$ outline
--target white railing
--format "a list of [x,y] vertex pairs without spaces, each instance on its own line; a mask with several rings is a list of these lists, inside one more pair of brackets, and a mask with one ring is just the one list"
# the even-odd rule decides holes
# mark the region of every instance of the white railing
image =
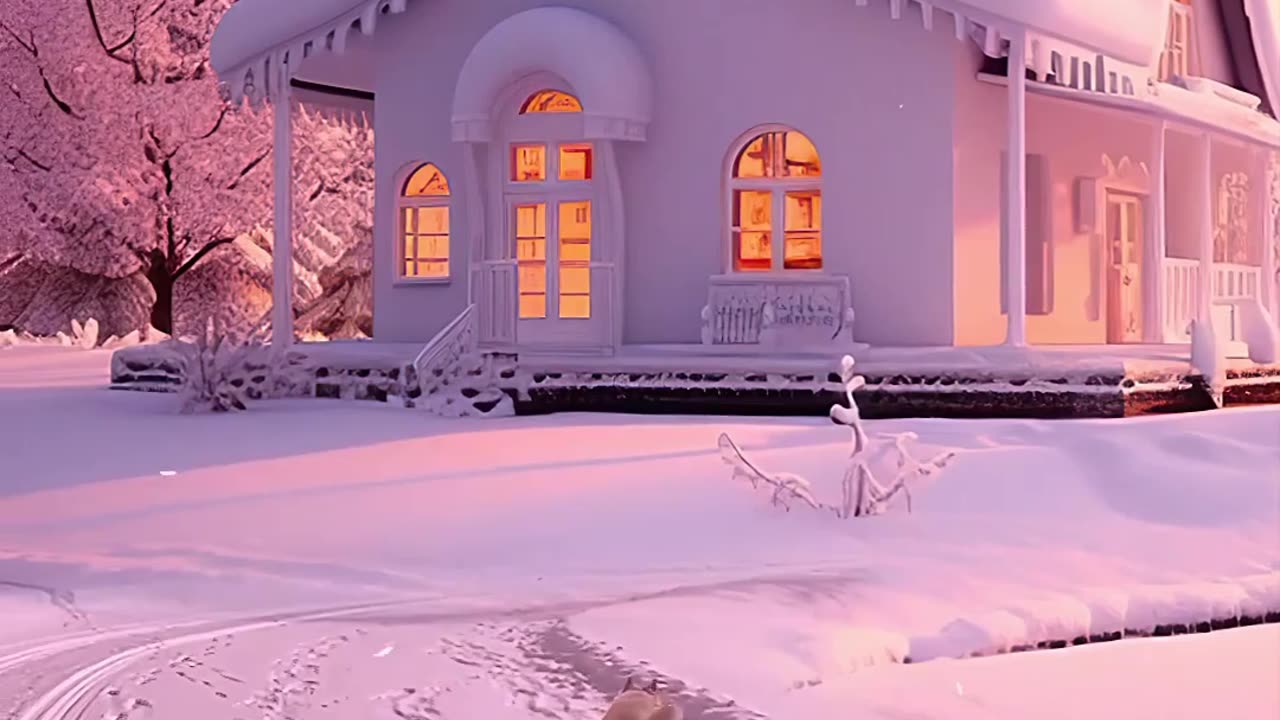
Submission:
[[432,338],[414,360],[413,364],[417,373],[419,386],[424,396],[428,395],[444,384],[466,355],[474,351],[476,347],[474,318],[475,312],[475,304],[467,306],[453,321]]
[[1191,259],[1175,258],[1164,258],[1164,265],[1164,338],[1165,342],[1189,342],[1188,330],[1191,322],[1195,317],[1200,274],[1199,261]]
[[1262,277],[1261,267],[1237,264],[1214,264],[1213,269],[1213,296],[1215,302],[1253,299],[1260,297]]
[[[1199,260],[1167,257],[1164,262],[1165,295],[1163,300],[1165,342],[1185,342],[1189,340],[1188,327],[1197,314],[1199,286],[1201,275]],[[1259,298],[1262,284],[1262,272],[1260,267],[1237,264],[1216,263],[1211,266],[1212,298],[1214,305],[1228,304],[1238,301]],[[1235,320],[1230,320],[1230,327],[1221,328],[1229,337],[1235,337]]]

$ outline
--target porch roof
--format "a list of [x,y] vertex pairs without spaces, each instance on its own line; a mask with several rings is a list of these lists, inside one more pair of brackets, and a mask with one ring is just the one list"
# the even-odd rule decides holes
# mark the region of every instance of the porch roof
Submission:
[[[372,35],[380,16],[404,13],[410,0],[238,0],[220,21],[211,42],[211,64],[220,77],[230,85],[233,99],[246,95],[256,99],[270,89],[271,75],[288,56],[290,73],[297,71],[303,59],[322,52],[344,53],[348,34],[357,27],[363,35]],[[1151,66],[1162,44],[1167,16],[1167,0],[887,0],[892,12],[900,15],[909,5],[931,18],[935,7],[955,16],[957,28],[966,32],[975,27],[988,27],[1003,32],[1027,31],[1048,39],[1054,39],[1137,66]],[[869,0],[853,0],[862,6]]]

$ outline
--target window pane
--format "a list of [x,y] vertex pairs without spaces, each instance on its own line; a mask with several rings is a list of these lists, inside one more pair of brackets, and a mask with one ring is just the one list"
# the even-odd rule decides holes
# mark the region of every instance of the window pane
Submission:
[[417,208],[417,223],[416,232],[420,234],[447,234],[449,230],[449,208],[440,206],[438,207],[425,207]]
[[419,262],[418,267],[419,277],[438,278],[448,277],[448,262],[444,260],[437,260],[429,262]]
[[734,177],[741,178],[755,178],[772,177],[774,164],[772,160],[772,133],[767,133],[754,139],[743,148],[735,163],[734,172]]
[[521,109],[520,114],[541,113],[565,113],[582,112],[583,108],[578,98],[570,94],[554,90],[544,90],[535,93],[527,99]]
[[414,277],[416,273],[415,272],[415,262],[412,260],[406,260],[404,266],[403,273],[404,277]]
[[592,146],[587,144],[560,145],[560,158],[559,179],[565,181],[574,181],[591,180],[593,173],[593,159]]
[[417,242],[417,251],[416,256],[418,260],[446,260],[449,254],[448,237],[441,235],[433,235],[429,236],[419,236]]
[[518,182],[538,182],[546,180],[546,146],[540,145],[512,145],[511,180]]
[[516,206],[516,238],[545,238],[546,232],[545,203],[540,203],[531,205]]
[[811,191],[789,192],[786,196],[786,207],[785,227],[786,231],[801,230],[817,230],[821,228],[821,198],[820,191]]
[[407,234],[411,234],[415,230],[413,222],[415,216],[414,213],[414,208],[407,207],[403,209],[403,229]]
[[564,202],[559,205],[559,231],[561,240],[591,240],[591,201],[579,201],[577,202]]
[[563,294],[586,294],[590,292],[590,271],[588,267],[582,266],[562,266],[559,272],[560,289]]
[[562,294],[560,297],[560,317],[568,319],[590,319],[590,295],[566,295]]
[[780,175],[791,177],[817,177],[821,175],[821,166],[819,157],[816,147],[804,134],[794,131],[789,131],[782,135],[783,156],[784,162]]
[[539,262],[528,262],[520,264],[519,273],[520,290],[522,295],[528,295],[545,294],[546,288],[546,280],[545,263]]
[[425,196],[448,196],[450,192],[446,178],[434,164],[428,163],[415,170],[406,183],[403,193],[406,197]]
[[785,236],[784,251],[784,269],[820,270],[822,266],[821,249],[821,232],[803,232],[787,232]]
[[734,209],[735,227],[744,230],[762,230],[766,231],[772,229],[772,193],[766,191],[744,190],[734,191]]
[[546,294],[527,294],[521,293],[519,305],[520,318],[525,319],[538,319],[546,317]]
[[734,232],[735,256],[735,269],[739,271],[767,271],[771,269],[772,263],[772,252],[769,232]]

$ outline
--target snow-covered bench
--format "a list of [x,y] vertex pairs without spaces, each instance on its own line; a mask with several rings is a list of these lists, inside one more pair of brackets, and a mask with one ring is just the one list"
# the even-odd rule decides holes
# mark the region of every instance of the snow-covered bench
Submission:
[[779,348],[810,348],[836,345],[844,347],[851,344],[854,315],[848,277],[822,274],[791,275],[738,273],[710,277],[707,304],[702,311],[702,343],[708,345],[756,345]]

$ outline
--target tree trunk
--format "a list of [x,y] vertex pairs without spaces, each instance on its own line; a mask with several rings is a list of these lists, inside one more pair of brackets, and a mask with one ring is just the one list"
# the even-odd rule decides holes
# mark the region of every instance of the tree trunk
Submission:
[[151,260],[146,274],[156,296],[151,312],[151,326],[169,335],[173,335],[173,280],[168,268],[167,258],[160,251],[153,251],[151,255]]

